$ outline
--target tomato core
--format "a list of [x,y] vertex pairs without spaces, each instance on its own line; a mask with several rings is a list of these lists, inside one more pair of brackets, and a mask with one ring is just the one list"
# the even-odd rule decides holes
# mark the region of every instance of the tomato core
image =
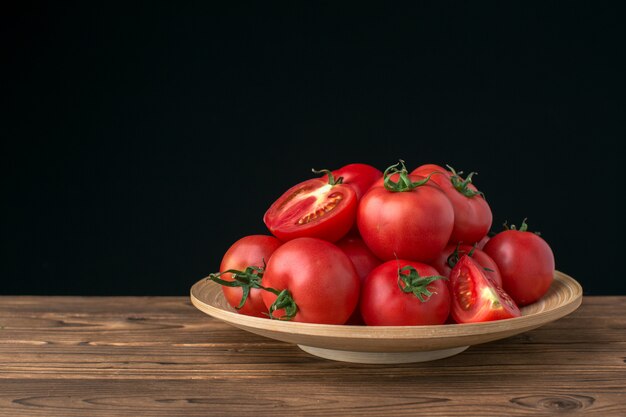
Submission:
[[295,223],[299,225],[305,224],[320,217],[333,210],[340,202],[343,198],[343,194],[336,192],[331,194],[327,197],[327,201],[321,203],[324,205],[319,206],[313,211],[300,218],[300,219]]

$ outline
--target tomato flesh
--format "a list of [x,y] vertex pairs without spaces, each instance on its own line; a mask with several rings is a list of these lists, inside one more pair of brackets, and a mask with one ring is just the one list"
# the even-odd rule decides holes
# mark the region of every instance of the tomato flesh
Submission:
[[322,179],[312,179],[303,182],[291,188],[272,204],[265,214],[264,221],[271,233],[281,240],[286,241],[301,237],[315,237],[333,242],[344,236],[354,224],[357,202],[355,191],[351,187],[341,184],[332,185]]
[[450,277],[452,297],[451,315],[456,323],[470,323],[491,321],[512,318],[522,316],[519,308],[506,292],[487,277],[483,269],[478,263],[465,254],[452,270]]

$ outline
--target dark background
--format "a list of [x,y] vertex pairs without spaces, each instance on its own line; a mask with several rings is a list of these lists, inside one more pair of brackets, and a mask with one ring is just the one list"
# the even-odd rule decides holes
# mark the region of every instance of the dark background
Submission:
[[246,234],[267,233],[261,220],[265,210],[287,187],[310,177],[310,168],[336,168],[350,162],[367,162],[382,169],[403,157],[411,169],[425,162],[447,163],[466,171],[479,171],[475,183],[484,191],[494,213],[494,231],[505,220],[518,224],[527,216],[532,230],[540,230],[555,252],[557,268],[579,279],[588,294],[626,294],[623,266],[624,208],[624,10],[613,5],[541,2],[537,7],[522,2],[437,4],[406,7],[391,2],[353,6],[333,2],[215,6],[206,3],[168,2],[125,3],[120,7],[96,2],[20,4],[20,9],[2,12],[2,124],[0,293],[7,294],[119,294],[184,295],[195,281],[217,269],[222,255],[232,242]]

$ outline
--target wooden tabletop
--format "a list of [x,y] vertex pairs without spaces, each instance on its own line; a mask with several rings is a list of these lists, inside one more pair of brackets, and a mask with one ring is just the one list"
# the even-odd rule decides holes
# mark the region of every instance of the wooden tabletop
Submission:
[[626,416],[626,297],[585,297],[579,310],[569,316],[535,330],[505,340],[474,346],[457,356],[433,362],[397,365],[362,365],[328,361],[308,355],[295,346],[257,336],[216,321],[195,309],[185,297],[9,297],[0,297],[0,416],[169,416],[378,416],[412,416],[420,414],[432,416],[505,416],[571,413],[602,416]]

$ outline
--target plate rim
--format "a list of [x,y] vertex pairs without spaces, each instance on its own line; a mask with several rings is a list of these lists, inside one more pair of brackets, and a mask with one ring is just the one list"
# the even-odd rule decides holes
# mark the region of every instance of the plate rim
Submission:
[[196,282],[190,289],[190,298],[193,305],[201,311],[208,315],[237,327],[252,328],[272,333],[279,333],[302,336],[333,338],[406,340],[436,338],[441,339],[494,334],[517,329],[521,332],[535,328],[563,317],[576,310],[582,304],[583,292],[582,286],[572,277],[555,269],[554,276],[554,281],[569,288],[572,296],[567,298],[564,303],[557,305],[552,308],[509,319],[495,321],[475,323],[416,326],[376,326],[306,323],[274,320],[244,315],[215,306],[205,301],[200,298],[200,290],[209,287],[219,285],[204,278]]

